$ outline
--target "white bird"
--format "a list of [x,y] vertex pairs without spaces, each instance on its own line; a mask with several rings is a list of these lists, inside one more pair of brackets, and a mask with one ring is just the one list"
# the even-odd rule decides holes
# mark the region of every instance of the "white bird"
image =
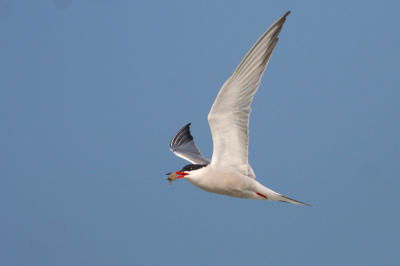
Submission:
[[174,137],[169,144],[172,153],[192,163],[178,171],[167,174],[170,182],[180,178],[184,178],[196,186],[206,191],[241,198],[278,201],[310,206],[280,194],[255,181],[255,174],[248,161],[248,128],[252,102],[254,95],[259,87],[262,76],[270,58],[272,52],[278,40],[278,36],[286,19],[290,12],[288,11],[271,25],[256,42],[221,88],[208,115],[208,120],[212,135],[213,145],[213,152],[211,161],[203,156],[195,144],[190,131],[190,123],[184,126]]

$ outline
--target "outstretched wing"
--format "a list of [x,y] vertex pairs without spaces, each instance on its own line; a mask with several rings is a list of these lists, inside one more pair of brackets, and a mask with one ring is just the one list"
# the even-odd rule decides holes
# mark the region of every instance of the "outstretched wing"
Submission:
[[209,164],[210,161],[202,155],[197,147],[194,142],[193,137],[190,132],[190,127],[191,123],[188,123],[174,136],[170,143],[170,149],[175,155],[184,159],[194,164]]
[[259,87],[262,76],[270,58],[272,52],[278,40],[278,36],[285,21],[286,17],[290,12],[290,10],[281,17],[275,21],[257,41],[243,59],[229,79],[224,83],[217,96],[209,113],[208,118],[213,140],[213,153],[211,163],[213,165],[233,167],[245,175],[251,177],[255,177],[254,173],[251,167],[248,163],[248,132],[249,118],[251,110],[251,105],[254,95]]

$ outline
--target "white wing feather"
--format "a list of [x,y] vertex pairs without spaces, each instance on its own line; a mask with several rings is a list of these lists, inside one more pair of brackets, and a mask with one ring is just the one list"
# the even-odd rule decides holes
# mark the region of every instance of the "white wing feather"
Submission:
[[270,58],[272,52],[278,40],[278,36],[285,21],[286,17],[290,12],[290,10],[271,25],[263,35],[257,41],[246,55],[228,80],[224,83],[217,96],[208,115],[208,119],[212,135],[213,143],[213,152],[211,164],[220,167],[233,167],[245,175],[255,178],[255,174],[248,162],[248,132],[249,118],[251,110],[251,105],[254,95],[259,87],[262,76]]

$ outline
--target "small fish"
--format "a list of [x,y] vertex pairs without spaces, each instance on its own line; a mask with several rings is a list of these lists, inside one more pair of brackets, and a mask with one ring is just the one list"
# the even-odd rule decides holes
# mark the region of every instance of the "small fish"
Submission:
[[173,172],[165,174],[169,177],[167,179],[170,183],[170,184],[177,179],[178,174],[176,172]]

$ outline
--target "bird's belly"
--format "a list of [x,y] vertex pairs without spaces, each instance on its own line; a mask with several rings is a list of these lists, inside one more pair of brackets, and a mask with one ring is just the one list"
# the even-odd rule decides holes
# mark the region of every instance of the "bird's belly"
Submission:
[[252,192],[252,186],[251,181],[253,181],[251,178],[234,173],[221,173],[216,176],[211,175],[198,180],[188,180],[193,184],[198,187],[206,191],[214,193],[226,195],[234,197],[245,198],[254,198],[254,192]]

